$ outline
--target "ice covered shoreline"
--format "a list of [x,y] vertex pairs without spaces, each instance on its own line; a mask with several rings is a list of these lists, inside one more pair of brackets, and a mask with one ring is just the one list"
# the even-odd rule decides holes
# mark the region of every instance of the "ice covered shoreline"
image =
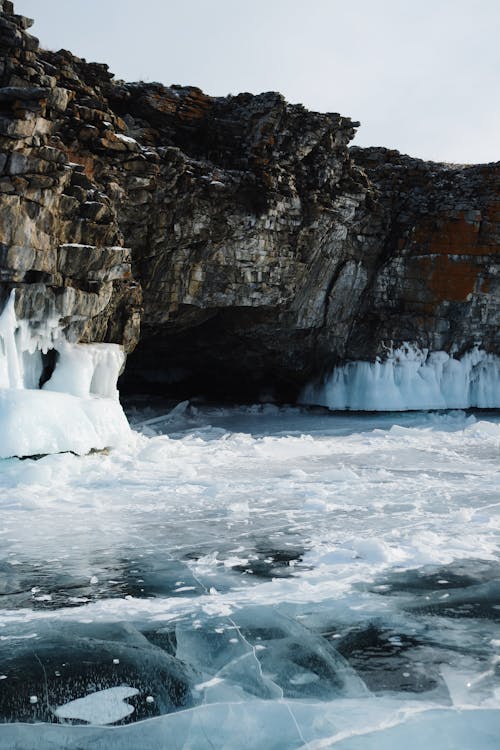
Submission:
[[325,406],[333,410],[389,411],[482,408],[500,408],[500,357],[490,354],[476,347],[458,359],[442,351],[430,352],[410,344],[406,344],[394,350],[390,349],[385,359],[372,362],[351,362],[335,368],[323,383],[312,384],[305,388],[301,398],[301,403]]
[[67,451],[83,454],[91,450],[116,446],[130,434],[130,428],[118,399],[117,378],[124,364],[125,356],[121,346],[113,344],[75,344],[67,341],[58,319],[54,317],[37,324],[17,320],[15,312],[15,291],[11,291],[8,302],[0,315],[0,457],[39,455]]
[[[117,380],[125,361],[123,347],[115,344],[80,344],[67,341],[59,320],[55,315],[39,322],[17,321],[15,310],[15,289],[0,315],[0,457],[38,455],[68,451],[83,454],[91,450],[117,446],[130,437],[131,430],[118,399]],[[333,410],[385,411],[426,410],[500,407],[500,358],[476,348],[457,359],[443,352],[431,352],[406,344],[398,349],[390,350],[383,361],[348,363],[335,369],[323,383],[312,384],[305,388],[301,398],[303,404],[321,405]]]

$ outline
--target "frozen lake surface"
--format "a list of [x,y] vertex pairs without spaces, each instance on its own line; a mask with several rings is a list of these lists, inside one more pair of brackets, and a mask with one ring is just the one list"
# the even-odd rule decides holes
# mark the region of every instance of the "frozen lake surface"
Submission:
[[0,748],[117,750],[337,748],[341,750],[472,750],[498,750],[500,733],[500,586],[499,533],[500,483],[500,412],[356,414],[263,406],[230,409],[181,405],[165,417],[160,406],[138,401],[128,409],[135,432],[120,449],[83,456],[62,453],[37,460],[0,460]]

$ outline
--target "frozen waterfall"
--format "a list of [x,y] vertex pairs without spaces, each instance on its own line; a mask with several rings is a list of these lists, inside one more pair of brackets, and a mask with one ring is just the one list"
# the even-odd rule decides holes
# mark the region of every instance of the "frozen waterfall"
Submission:
[[[116,384],[125,356],[121,346],[114,344],[73,344],[66,341],[57,318],[49,319],[37,327],[25,321],[18,321],[15,312],[15,291],[13,290],[0,316],[0,458],[70,451],[80,454],[86,453],[90,450],[114,446],[128,434],[130,429],[118,399]],[[46,354],[52,350],[56,351],[55,363],[52,372],[46,372]]]
[[383,411],[470,408],[500,408],[500,357],[490,354],[476,347],[458,359],[442,351],[430,352],[418,348],[410,344],[405,344],[399,348],[390,350],[384,362],[379,359],[373,363],[364,361],[351,362],[335,368],[324,383],[309,385],[304,391],[301,398],[302,403],[322,405],[334,410]]

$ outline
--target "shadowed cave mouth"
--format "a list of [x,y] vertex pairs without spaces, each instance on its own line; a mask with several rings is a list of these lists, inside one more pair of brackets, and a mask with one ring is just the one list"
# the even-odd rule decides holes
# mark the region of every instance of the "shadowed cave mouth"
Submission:
[[136,349],[128,356],[125,370],[118,383],[120,392],[125,395],[148,393],[180,400],[198,397],[211,401],[231,403],[251,403],[273,401],[280,403],[295,403],[307,382],[318,372],[328,372],[333,365],[332,356],[326,355],[322,362],[316,352],[310,332],[290,329],[285,322],[278,320],[277,310],[233,308],[214,312],[210,318],[197,323],[196,315],[206,316],[206,310],[195,313],[195,325],[189,312],[184,313],[187,318],[186,327],[180,331],[164,333],[161,337],[144,326],[141,339]]
[[142,332],[142,339],[129,357],[118,387],[123,395],[150,394],[181,401],[193,399],[230,404],[250,404],[270,402],[285,404],[305,403],[326,407],[334,411],[408,411],[476,408],[499,409],[500,358],[476,345],[460,353],[429,349],[417,342],[408,341],[386,345],[384,356],[373,358],[361,350],[357,356],[343,361],[337,360],[326,330],[298,330],[276,309],[237,308],[206,311],[184,306],[172,328],[164,328],[160,336],[146,325]]

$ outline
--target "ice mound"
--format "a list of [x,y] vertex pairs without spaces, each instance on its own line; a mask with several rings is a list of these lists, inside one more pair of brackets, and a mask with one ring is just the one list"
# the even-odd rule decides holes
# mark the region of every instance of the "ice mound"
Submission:
[[397,349],[391,350],[384,361],[378,360],[373,363],[363,361],[351,362],[335,368],[323,384],[310,384],[304,391],[301,399],[303,403],[321,405],[335,410],[390,411],[437,409],[500,408],[500,357],[485,352],[476,347],[458,360],[442,351],[429,352],[407,344]]
[[81,398],[66,393],[41,390],[30,390],[0,389],[0,458],[15,456],[27,456],[70,451],[82,455],[93,449],[101,449],[116,445],[130,429],[120,403],[115,399],[93,397]]
[[[17,321],[15,313],[15,291],[12,291],[8,302],[0,316],[0,458],[34,455],[67,451],[83,454],[91,450],[115,446],[131,431],[118,399],[116,382],[124,361],[124,354],[121,346],[114,344],[74,344],[67,342],[57,319],[50,319],[35,327],[24,321]],[[50,373],[50,352],[55,355],[55,365]]]

